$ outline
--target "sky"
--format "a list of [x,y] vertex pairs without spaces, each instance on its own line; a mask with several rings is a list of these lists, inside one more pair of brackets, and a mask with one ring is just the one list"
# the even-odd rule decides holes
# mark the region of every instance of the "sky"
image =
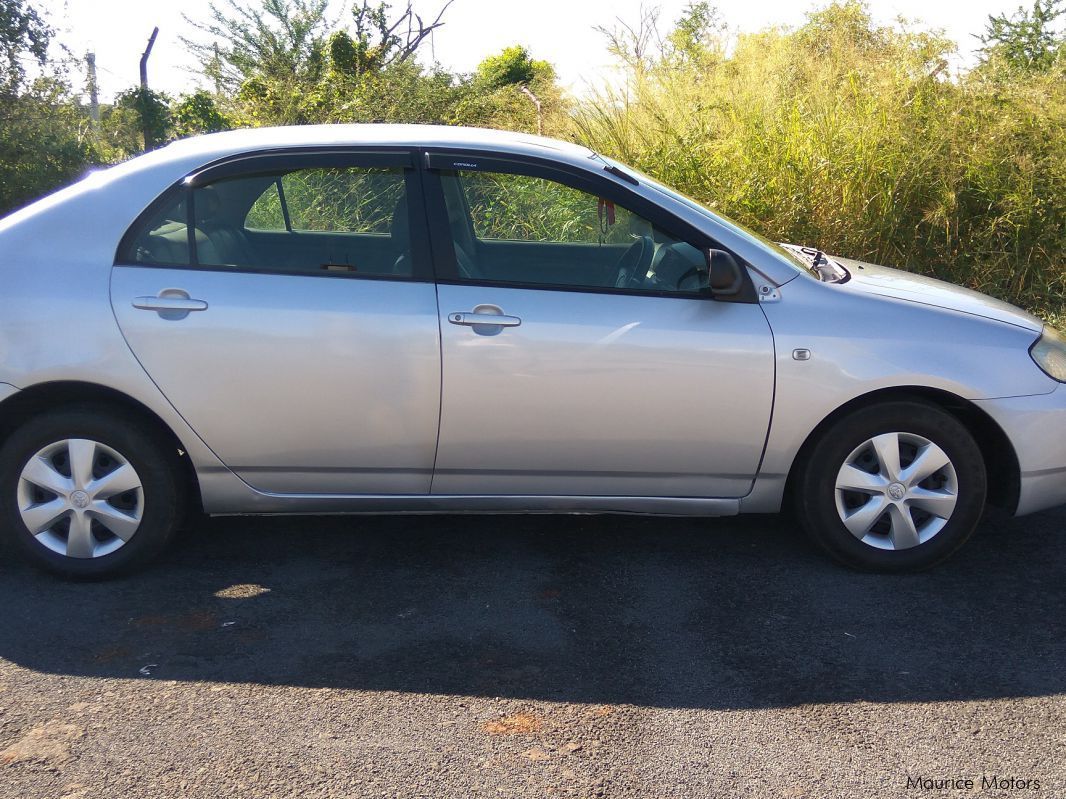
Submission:
[[[432,54],[427,46],[422,61],[436,60],[452,71],[470,72],[483,57],[516,43],[526,46],[534,57],[552,62],[565,87],[578,95],[598,81],[610,80],[610,61],[602,35],[593,30],[595,26],[615,27],[618,18],[635,24],[640,18],[642,0],[455,0],[444,16],[445,25],[433,35]],[[96,52],[101,99],[107,101],[116,93],[137,83],[139,59],[154,25],[161,29],[149,62],[149,86],[177,96],[197,86],[193,63],[179,37],[196,35],[196,30],[181,16],[206,19],[210,0],[185,0],[179,3],[144,0],[36,0],[30,3],[47,11],[61,41],[78,55],[90,50]],[[942,30],[959,44],[961,65],[972,61],[979,44],[973,35],[983,31],[988,15],[1015,11],[1021,0],[868,0],[871,11],[878,22],[887,23],[901,16]],[[720,0],[715,4],[732,31],[754,32],[772,25],[800,25],[808,11],[826,3],[806,0]],[[643,0],[644,7],[661,7],[661,18],[666,26],[680,15],[687,0]],[[443,0],[415,0],[415,9],[425,17],[435,17]],[[332,10],[342,21],[350,14],[343,0],[335,0]],[[395,0],[393,7],[404,5],[405,0]]]

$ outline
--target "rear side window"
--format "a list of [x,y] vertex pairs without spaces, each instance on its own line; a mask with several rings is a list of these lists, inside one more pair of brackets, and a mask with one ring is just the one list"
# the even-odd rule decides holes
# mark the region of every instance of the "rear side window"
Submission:
[[315,169],[289,173],[281,178],[281,186],[293,230],[348,233],[389,233],[394,211],[404,195],[404,184],[399,170],[377,169]]
[[407,197],[408,170],[401,168],[356,167],[327,167],[223,178],[195,189],[181,189],[126,236],[120,262],[158,266],[192,266],[268,272],[410,277],[413,273]]

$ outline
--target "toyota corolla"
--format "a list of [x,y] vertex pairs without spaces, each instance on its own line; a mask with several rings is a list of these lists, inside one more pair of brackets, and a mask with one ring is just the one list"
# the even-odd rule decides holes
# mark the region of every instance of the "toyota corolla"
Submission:
[[139,566],[166,546],[189,506],[210,514],[480,512],[622,513],[713,517],[794,507],[810,536],[835,558],[855,568],[902,572],[936,565],[966,541],[990,501],[1020,515],[1066,502],[1066,344],[1060,335],[1020,309],[942,282],[764,239],[636,171],[576,145],[521,134],[442,127],[366,125],[247,130],[187,139],[97,174],[0,220],[0,531],[36,564],[67,576],[100,578]]

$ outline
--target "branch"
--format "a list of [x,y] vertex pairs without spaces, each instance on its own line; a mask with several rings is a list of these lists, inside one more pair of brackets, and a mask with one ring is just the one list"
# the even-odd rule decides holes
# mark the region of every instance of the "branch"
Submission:
[[[441,8],[437,16],[431,24],[425,25],[420,15],[414,13],[410,3],[406,12],[400,20],[407,19],[408,25],[406,40],[387,61],[387,63],[401,62],[407,60],[413,55],[424,40],[436,29],[445,24],[441,21],[444,14],[454,0],[447,0]],[[417,32],[413,27],[417,22]]]

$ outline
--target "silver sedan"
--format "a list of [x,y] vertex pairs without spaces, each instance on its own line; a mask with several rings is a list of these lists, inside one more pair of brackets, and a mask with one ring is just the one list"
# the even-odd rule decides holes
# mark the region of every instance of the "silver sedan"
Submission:
[[974,530],[988,501],[1021,515],[1066,502],[1066,345],[1059,334],[1017,308],[949,284],[766,240],[638,172],[579,146],[522,134],[455,128],[367,125],[247,130],[189,139],[99,172],[0,221],[0,530],[38,565],[67,576],[98,577],[132,569],[164,548],[190,505],[210,514],[305,513],[547,512],[722,516],[795,507],[810,537],[845,565],[884,572],[926,568],[950,556]]

